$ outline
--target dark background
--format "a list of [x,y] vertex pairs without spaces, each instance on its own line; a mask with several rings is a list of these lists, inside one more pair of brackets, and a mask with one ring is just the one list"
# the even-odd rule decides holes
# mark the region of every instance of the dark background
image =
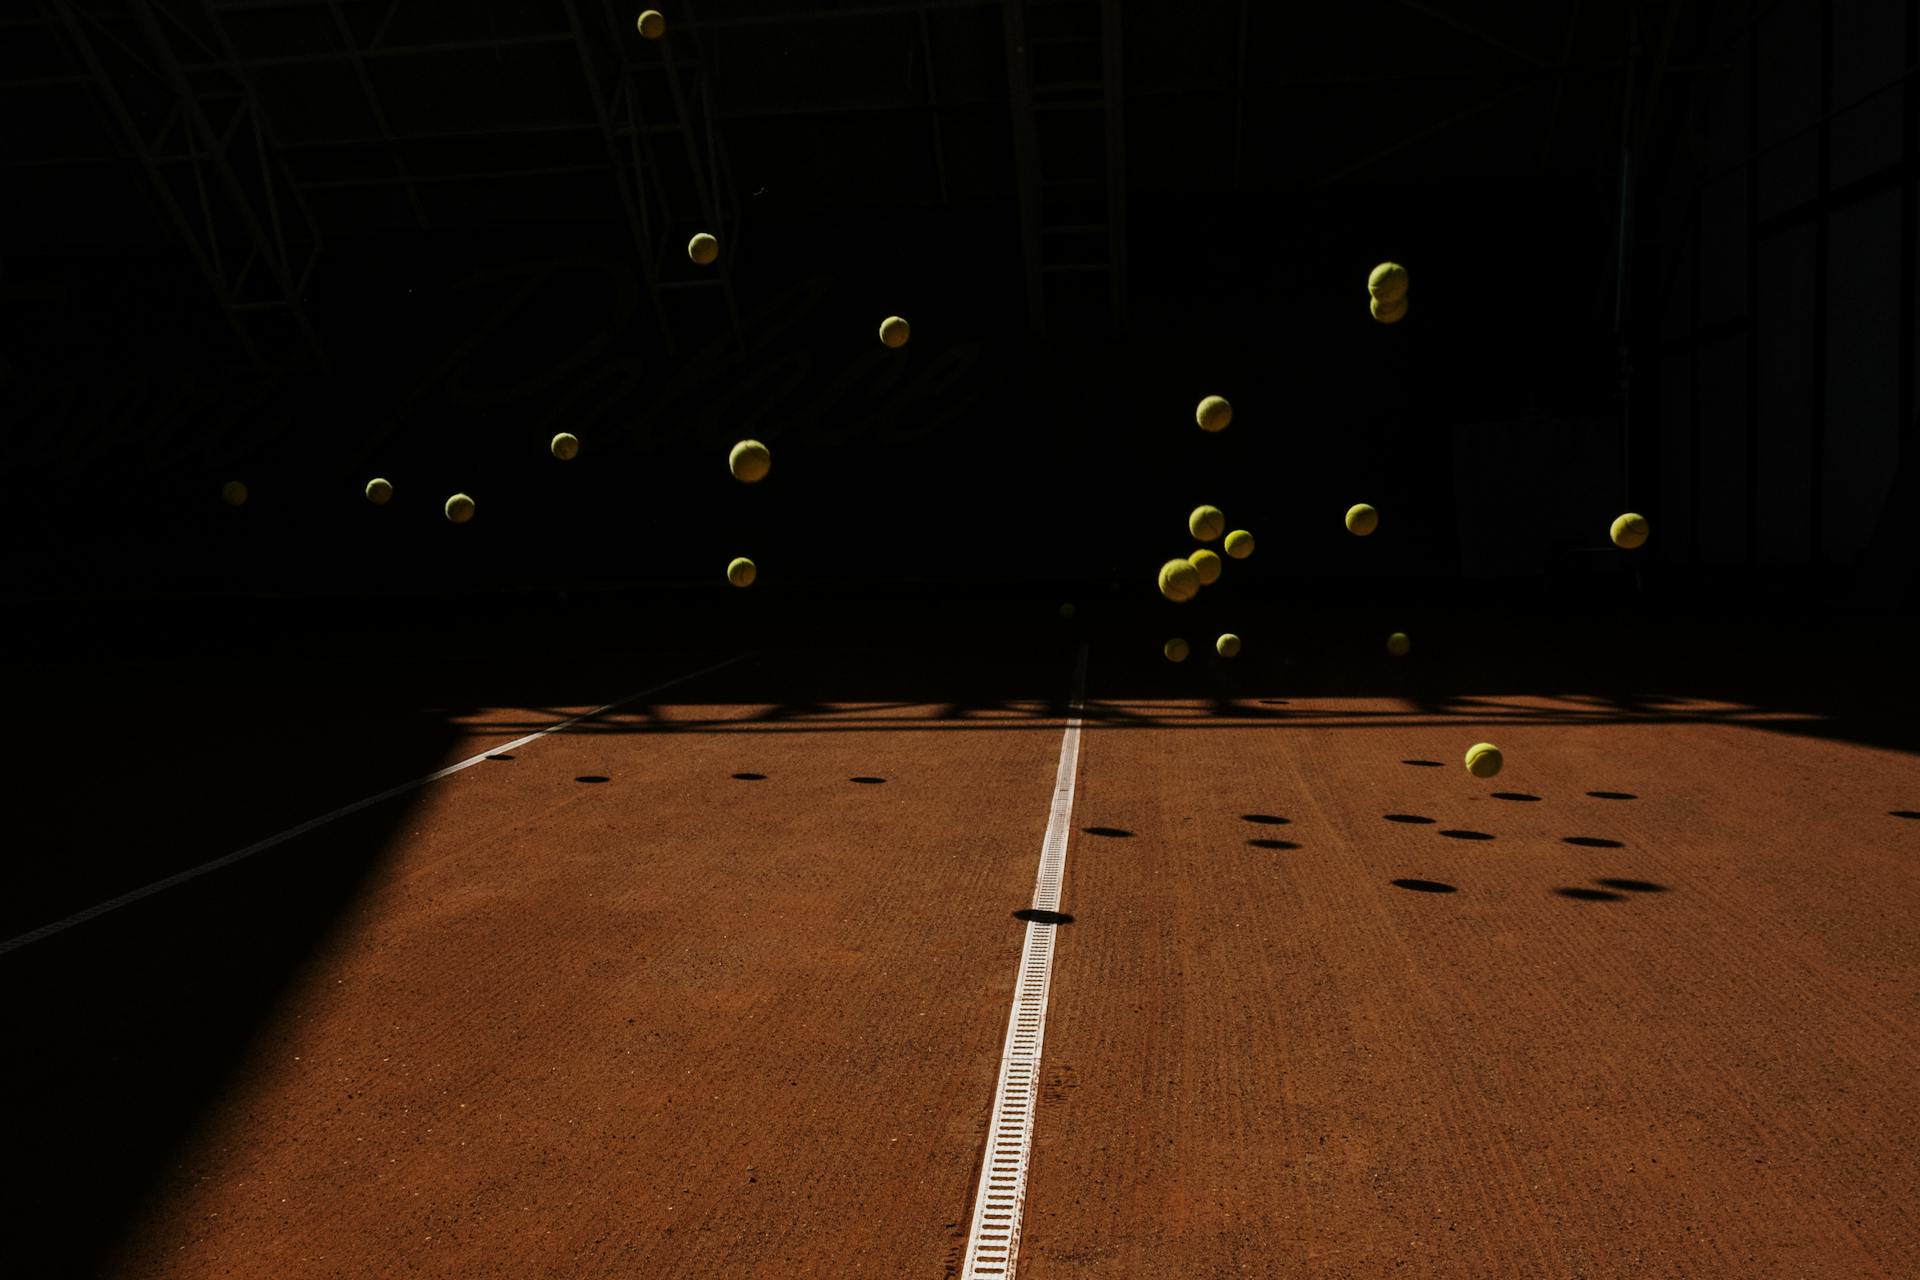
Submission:
[[[0,410],[5,422],[5,583],[13,595],[111,612],[126,602],[610,592],[720,610],[731,556],[760,563],[756,600],[955,593],[977,598],[1142,593],[1162,559],[1186,551],[1185,511],[1211,501],[1260,543],[1228,576],[1269,600],[1398,589],[1439,599],[1593,589],[1625,601],[1779,588],[1810,598],[1896,603],[1912,584],[1914,424],[1915,13],[1899,1],[1742,3],[966,4],[822,5],[706,1],[650,43],[611,4],[39,0],[8,11],[0,160]],[[1410,266],[1411,316],[1394,328],[1370,320],[1361,283],[1381,259]],[[726,475],[725,450],[748,435],[772,445],[773,476],[752,489]],[[1607,547],[1609,521],[1629,508],[1651,518],[1653,539],[1632,556]],[[1235,402],[1236,422],[1218,437],[1193,427],[1193,404],[1214,392]],[[1383,510],[1382,532],[1362,544],[1338,520],[1358,500]],[[695,229],[721,235],[722,263],[696,269],[682,247]],[[887,313],[912,320],[911,344],[889,352],[874,333]],[[477,518],[456,528],[439,511],[456,489],[476,497]],[[584,442],[571,464],[545,452],[559,429]],[[374,474],[397,488],[385,509],[360,496]],[[239,510],[217,496],[230,477],[252,491]]]
[[[1920,752],[1908,633],[1920,539],[1915,299],[1920,293],[1920,7],[1900,0],[846,0],[664,1],[667,39],[640,40],[633,7],[583,0],[12,0],[0,9],[0,595],[19,662],[0,897],[10,939],[218,858],[522,732],[748,650],[747,661],[663,699],[750,704],[772,732],[836,700],[992,708],[1036,700],[1031,727],[1054,733],[1077,641],[1091,636],[1091,717],[1124,728],[1132,697],[1196,698],[1220,721],[1293,728],[1271,696],[1399,696],[1441,724],[1488,694],[1581,691],[1621,721],[1656,720],[1677,696],[1758,708],[1752,729]],[[0,956],[0,1144],[10,1153],[0,1235],[32,1275],[96,1275],[181,1169],[198,1123],[222,1111],[412,813],[417,792]],[[1256,554],[1185,606],[1150,587],[1202,501],[1258,535]],[[1391,328],[1369,319],[1362,283],[1386,259],[1410,268],[1410,316]],[[749,435],[771,444],[772,476],[743,487],[722,462]],[[1608,524],[1629,509],[1652,521],[1644,549],[1613,549]],[[1230,397],[1236,421],[1213,437],[1192,423],[1202,395]],[[1339,520],[1359,500],[1381,509],[1380,532],[1355,540]],[[697,230],[719,235],[720,262],[696,269],[683,248]],[[914,324],[905,349],[883,349],[875,330],[893,312]],[[1231,628],[1248,639],[1241,658],[1214,660],[1206,638]],[[740,553],[762,568],[747,592],[722,577]],[[1196,656],[1174,668],[1159,647],[1177,628]],[[466,526],[440,514],[455,490],[478,502]],[[571,463],[546,452],[557,430],[583,441]],[[396,486],[385,508],[361,496],[375,474]],[[1390,629],[1415,637],[1404,661],[1381,650]]]

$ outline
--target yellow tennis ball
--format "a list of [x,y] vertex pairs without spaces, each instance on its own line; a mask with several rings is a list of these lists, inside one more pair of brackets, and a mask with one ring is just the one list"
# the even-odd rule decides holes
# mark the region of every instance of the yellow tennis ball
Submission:
[[557,458],[563,460],[569,460],[575,457],[579,450],[579,441],[575,436],[569,433],[562,432],[555,435],[550,442],[550,452]]
[[1370,300],[1370,312],[1376,320],[1384,324],[1394,324],[1404,318],[1408,309],[1407,299],[1403,296],[1392,301],[1384,302],[1377,298]]
[[1225,398],[1215,395],[1209,395],[1201,400],[1197,406],[1196,417],[1197,424],[1207,432],[1217,432],[1228,426],[1232,419],[1232,407]]
[[1235,657],[1241,651],[1242,643],[1240,637],[1231,633],[1226,633],[1219,636],[1216,642],[1216,650],[1220,656],[1228,658]]
[[1210,585],[1217,581],[1222,571],[1222,561],[1216,553],[1207,549],[1200,549],[1189,554],[1187,558],[1197,572],[1201,586]]
[[729,469],[736,478],[746,483],[756,483],[767,475],[770,469],[770,453],[766,445],[756,440],[749,439],[738,442],[729,453]]
[[727,577],[729,582],[736,587],[743,588],[751,585],[757,578],[757,569],[753,561],[744,557],[738,557],[730,562],[727,569]]
[[1397,263],[1383,262],[1375,267],[1370,274],[1368,282],[1369,292],[1374,299],[1383,302],[1391,302],[1404,297],[1407,291],[1409,279],[1406,269]]
[[1497,747],[1489,743],[1479,743],[1471,747],[1466,755],[1465,761],[1468,772],[1476,778],[1485,779],[1492,778],[1500,772],[1503,765],[1503,755]]
[[1201,585],[1198,572],[1189,560],[1182,558],[1166,561],[1159,573],[1159,589],[1165,597],[1178,603],[1189,601],[1197,594]]
[[659,11],[650,9],[640,13],[637,23],[637,28],[641,36],[650,40],[657,40],[663,35],[665,27],[665,18]]
[[898,348],[906,344],[910,335],[910,326],[904,318],[897,316],[889,316],[880,324],[879,335],[882,343],[889,348]]
[[1182,662],[1189,656],[1190,648],[1189,643],[1182,638],[1175,637],[1166,641],[1163,647],[1163,653],[1169,661],[1176,663]]
[[1224,514],[1218,508],[1208,505],[1200,505],[1193,510],[1189,518],[1189,529],[1193,537],[1204,543],[1221,537],[1225,530]]
[[444,509],[446,519],[457,524],[465,523],[472,518],[475,508],[474,500],[470,496],[463,493],[456,493],[447,500]]
[[225,483],[221,489],[222,500],[229,505],[236,507],[245,503],[248,496],[247,486],[242,482],[234,480]]
[[1254,538],[1247,530],[1235,530],[1227,535],[1224,544],[1224,550],[1228,556],[1237,559],[1243,559],[1252,554],[1254,547]]
[[384,505],[390,500],[393,490],[391,483],[383,478],[374,478],[368,482],[365,488],[365,495],[369,502],[375,505]]
[[1409,652],[1410,646],[1409,638],[1405,633],[1395,632],[1390,635],[1386,643],[1387,652],[1396,657],[1404,656]]
[[691,238],[687,247],[688,255],[693,262],[699,265],[708,265],[715,261],[718,255],[717,239],[709,233],[701,232]]
[[1075,607],[1071,602],[1065,602],[1060,605],[1058,611],[1060,617],[1066,620],[1070,620],[1074,617],[1076,612]]
[[1367,536],[1376,530],[1378,525],[1378,512],[1368,504],[1355,504],[1346,514],[1345,521],[1347,529],[1357,536]]
[[1612,523],[1610,532],[1611,540],[1618,546],[1624,549],[1634,549],[1644,545],[1649,535],[1649,525],[1645,517],[1635,513],[1626,513],[1616,518]]

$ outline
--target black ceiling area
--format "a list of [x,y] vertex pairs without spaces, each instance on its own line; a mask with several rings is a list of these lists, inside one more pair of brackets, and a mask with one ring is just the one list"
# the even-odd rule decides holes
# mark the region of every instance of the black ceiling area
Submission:
[[375,237],[545,224],[612,223],[629,235],[650,291],[688,284],[676,250],[695,229],[713,228],[745,242],[760,225],[821,213],[1006,208],[1028,234],[1026,274],[1099,273],[1115,307],[1127,304],[1127,202],[1210,205],[1241,192],[1293,198],[1345,186],[1383,189],[1478,180],[1603,190],[1612,182],[1623,133],[1651,131],[1664,94],[1699,71],[1696,5],[1579,0],[1363,0],[1335,5],[1013,0],[825,4],[740,0],[677,6],[664,39],[641,38],[632,6],[592,0],[26,0],[4,20],[7,252],[98,246],[151,247],[188,255],[245,348],[264,360],[290,355],[253,331],[293,327],[320,356],[304,299],[327,248]]
[[[1893,439],[1912,435],[1912,346],[1913,17],[1898,0],[1346,0],[1334,5],[1225,0],[714,0],[663,6],[664,32],[643,36],[637,6],[608,0],[20,0],[0,12],[0,397],[20,425],[3,464],[30,484],[8,568],[32,589],[120,591],[165,579],[202,590],[239,589],[204,568],[219,515],[181,514],[241,469],[258,478],[250,538],[285,586],[338,587],[377,534],[318,516],[329,497],[392,470],[403,495],[488,485],[497,528],[518,512],[516,581],[564,578],[538,531],[628,501],[637,475],[667,476],[756,431],[819,481],[739,516],[815,533],[809,571],[863,524],[836,511],[902,471],[941,493],[939,528],[956,527],[982,490],[1012,504],[1079,474],[1046,532],[1116,523],[1103,579],[1149,553],[1117,523],[1169,475],[1198,485],[1210,462],[1140,447],[1146,409],[1173,424],[1215,390],[1290,428],[1287,441],[1240,435],[1235,484],[1256,472],[1406,488],[1467,455],[1436,437],[1475,422],[1561,421],[1556,467],[1618,466],[1617,502],[1665,500],[1689,532],[1647,556],[1673,566],[1823,559],[1822,522],[1846,504],[1811,481],[1807,547],[1770,552],[1761,466],[1775,348],[1749,303],[1807,229],[1806,281],[1871,241],[1844,232],[1848,211],[1889,200],[1872,253],[1907,265],[1875,330]],[[81,487],[117,495],[86,558],[33,532],[61,515],[43,495]],[[1414,270],[1415,322],[1387,330],[1352,303],[1370,266],[1391,258]],[[621,471],[573,466],[565,493],[525,480],[557,429]],[[634,535],[688,526],[675,503],[739,502],[739,495],[667,485],[646,502]],[[1714,515],[1715,440],[1743,437],[1740,510]],[[400,584],[438,553],[424,528],[379,562]],[[591,551],[616,532],[573,539],[576,583],[631,576]],[[896,312],[914,321],[914,345],[887,366],[872,328]],[[1776,314],[1856,314],[1813,282]],[[1720,354],[1740,349],[1748,375],[1737,402],[1715,390]],[[689,261],[688,238],[706,231],[723,247],[713,267]],[[877,548],[874,573],[912,579],[910,558]],[[1834,534],[1849,558],[1873,529]],[[1819,421],[1803,454],[1835,448]]]

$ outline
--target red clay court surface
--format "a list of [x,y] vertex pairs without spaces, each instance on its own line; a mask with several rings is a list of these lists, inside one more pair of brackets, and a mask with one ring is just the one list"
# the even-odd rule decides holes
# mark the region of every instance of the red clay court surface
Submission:
[[[40,1276],[937,1277],[959,1274],[1066,717],[1074,644],[1063,629],[1030,651],[771,649],[0,957],[9,1026],[7,1232]],[[1254,647],[1230,669],[1199,653],[1182,674],[1095,633],[1017,1273],[1019,1277],[1910,1276],[1920,1251],[1920,1034],[1920,772],[1910,751],[1802,698],[1739,698],[1713,685],[1496,687],[1462,676],[1449,694],[1316,677]],[[507,684],[451,661],[395,671],[384,685],[287,675],[274,684],[105,685],[41,718],[12,778],[16,826],[44,856],[12,855],[5,909],[7,937],[727,655],[710,649],[581,659],[536,699],[473,700]],[[1477,782],[1460,759],[1480,739],[1503,747],[1507,770]]]

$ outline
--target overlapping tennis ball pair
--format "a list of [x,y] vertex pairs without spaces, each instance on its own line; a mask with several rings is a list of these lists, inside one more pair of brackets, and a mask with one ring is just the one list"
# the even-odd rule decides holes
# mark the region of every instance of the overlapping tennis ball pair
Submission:
[[1369,277],[1368,283],[1371,315],[1382,324],[1396,324],[1407,315],[1409,277],[1405,268],[1398,263],[1384,262],[1374,268]]

